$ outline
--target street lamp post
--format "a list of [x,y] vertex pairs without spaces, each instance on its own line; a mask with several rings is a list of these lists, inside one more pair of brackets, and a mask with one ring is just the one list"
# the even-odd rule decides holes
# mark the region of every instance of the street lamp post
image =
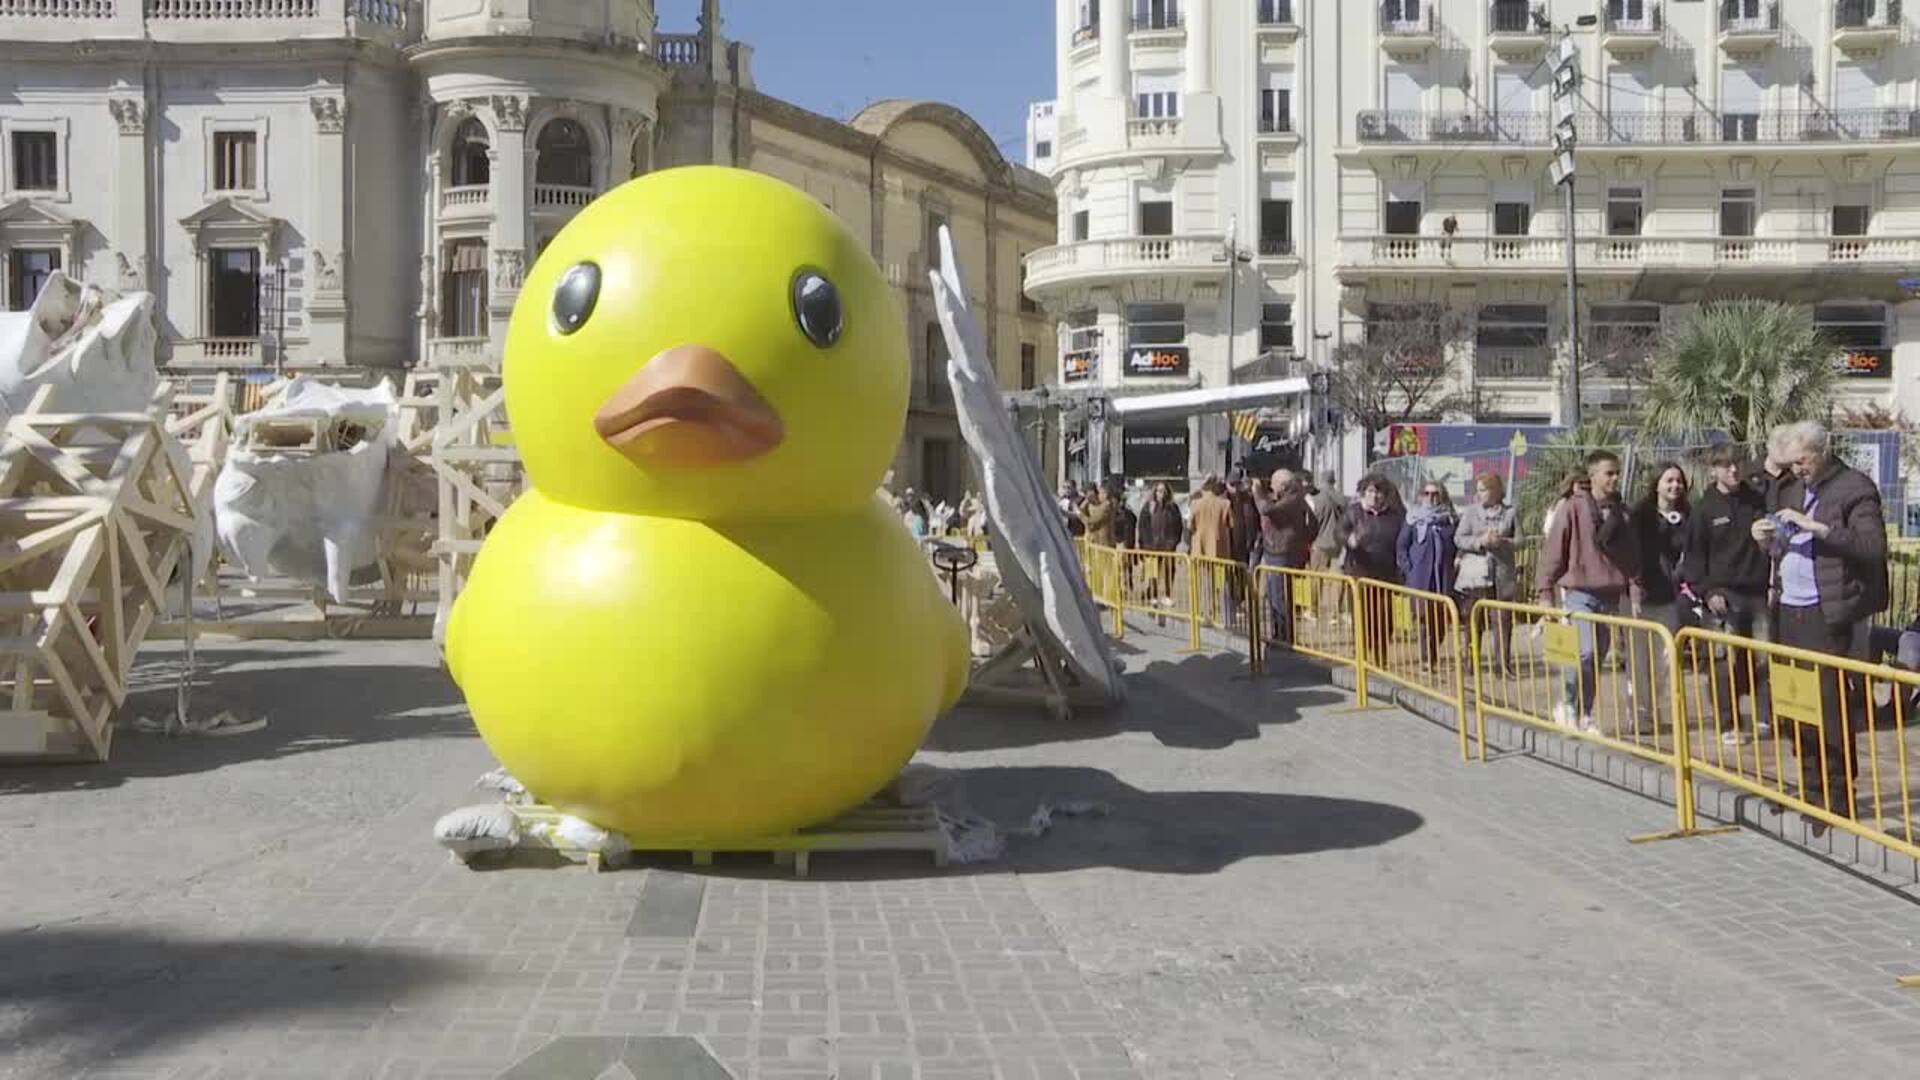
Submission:
[[[1237,319],[1238,267],[1253,260],[1251,254],[1240,251],[1237,245],[1237,214],[1229,217],[1224,246],[1223,258],[1227,267],[1226,287],[1229,301],[1226,354],[1225,386],[1234,384],[1234,366],[1238,328]],[[1232,421],[1234,415],[1229,410],[1225,460],[1222,474],[1231,474],[1235,455],[1234,450],[1238,437]]]
[[[1575,118],[1578,86],[1581,78],[1577,48],[1569,30],[1564,30],[1558,45],[1553,72],[1553,147],[1556,154],[1550,169],[1552,181],[1562,188],[1564,203],[1564,232],[1566,251],[1566,300],[1568,371],[1563,388],[1562,423],[1570,428],[1578,423],[1582,404],[1581,381],[1581,356],[1578,302],[1576,206],[1575,188],[1577,127]],[[1596,17],[1584,16],[1578,21],[1582,27],[1592,25]]]

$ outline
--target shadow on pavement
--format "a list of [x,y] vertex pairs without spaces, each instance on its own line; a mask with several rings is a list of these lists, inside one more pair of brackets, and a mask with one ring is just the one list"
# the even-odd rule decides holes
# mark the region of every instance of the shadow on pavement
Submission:
[[438,668],[419,664],[351,665],[315,662],[329,654],[317,650],[200,648],[188,711],[198,720],[228,709],[244,720],[264,716],[269,724],[262,730],[226,736],[171,737],[132,730],[134,717],[160,719],[174,713],[179,666],[176,653],[160,653],[143,657],[135,667],[108,763],[29,765],[0,767],[0,794],[111,788],[133,778],[173,776],[215,770],[227,765],[362,744],[474,734],[474,727],[450,678]]
[[481,977],[478,969],[427,954],[267,940],[217,940],[159,936],[135,931],[58,928],[0,933],[0,1004],[26,1013],[8,1041],[8,1052],[52,1068],[34,1075],[76,1075],[80,1069],[229,1027],[272,1025],[272,1017],[285,1016],[285,1025],[324,1026],[326,1011],[378,1016],[422,987]]
[[[1294,723],[1304,710],[1347,702],[1351,695],[1327,685],[1324,671],[1298,664],[1272,679],[1250,676],[1244,657],[1231,654],[1194,654],[1175,662],[1135,663],[1126,680],[1128,699],[1116,710],[1085,712],[1062,724],[1040,709],[962,705],[940,719],[926,742],[925,749],[948,752],[971,752],[1106,738],[1126,732],[1148,732],[1165,746],[1190,749],[1221,749],[1241,741],[1259,738],[1264,727]],[[1188,692],[1187,687],[1206,687],[1207,700]]]

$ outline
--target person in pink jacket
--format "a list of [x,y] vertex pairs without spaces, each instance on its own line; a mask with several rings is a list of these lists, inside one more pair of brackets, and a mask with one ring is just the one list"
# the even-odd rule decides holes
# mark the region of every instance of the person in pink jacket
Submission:
[[[1629,509],[1619,496],[1622,469],[1619,458],[1609,451],[1595,450],[1585,460],[1591,490],[1573,492],[1555,514],[1541,551],[1536,589],[1541,606],[1553,606],[1556,590],[1563,590],[1565,609],[1579,613],[1638,616],[1641,603],[1641,576],[1637,536]],[[1591,732],[1598,666],[1611,644],[1612,633],[1597,633],[1592,621],[1577,620],[1579,667],[1566,675],[1566,700],[1555,708],[1556,723]]]

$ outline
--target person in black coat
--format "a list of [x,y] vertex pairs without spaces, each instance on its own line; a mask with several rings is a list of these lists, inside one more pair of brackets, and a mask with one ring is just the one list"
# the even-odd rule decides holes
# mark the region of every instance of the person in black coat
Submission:
[[[1709,457],[1710,481],[1689,514],[1681,576],[1688,588],[1705,603],[1707,625],[1722,632],[1759,641],[1773,640],[1773,619],[1768,595],[1772,566],[1767,550],[1752,541],[1753,523],[1766,517],[1775,479],[1761,470],[1750,470],[1745,454],[1736,444],[1718,446]],[[1771,701],[1767,664],[1758,658],[1750,665],[1745,654],[1716,646],[1710,668],[1722,743],[1735,747],[1771,735]],[[1738,698],[1751,696],[1753,723],[1737,723]]]

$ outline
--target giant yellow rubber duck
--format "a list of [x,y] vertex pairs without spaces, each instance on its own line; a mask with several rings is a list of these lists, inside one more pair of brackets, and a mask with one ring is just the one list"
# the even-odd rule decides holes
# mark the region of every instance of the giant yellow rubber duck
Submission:
[[779,180],[736,169],[687,166],[624,183],[587,207],[549,244],[530,272],[511,318],[504,364],[507,411],[532,486],[491,530],[449,619],[446,660],[491,751],[536,798],[593,824],[635,836],[718,840],[782,832],[825,821],[859,804],[894,777],[966,685],[968,634],[900,520],[875,492],[902,436],[909,385],[903,318],[879,269],[858,240],[821,204]]

